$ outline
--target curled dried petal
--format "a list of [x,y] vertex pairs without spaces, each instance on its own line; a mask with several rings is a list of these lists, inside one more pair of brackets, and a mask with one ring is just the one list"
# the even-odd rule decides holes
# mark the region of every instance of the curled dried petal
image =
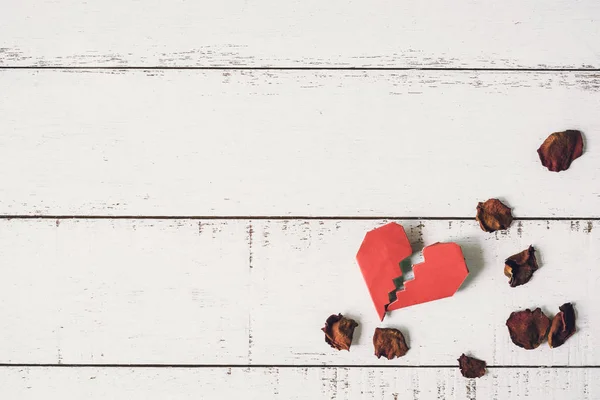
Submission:
[[533,274],[538,268],[537,261],[535,255],[535,249],[530,245],[529,248],[512,256],[505,260],[504,274],[510,278],[509,283],[512,288],[527,283],[532,278]]
[[325,325],[322,330],[325,334],[325,341],[333,348],[340,350],[349,350],[352,342],[354,330],[358,325],[354,320],[345,317],[341,314],[336,315],[334,314],[327,318]]
[[461,373],[464,377],[469,378],[478,378],[483,376],[486,372],[486,362],[475,358],[469,357],[464,354],[462,354],[458,360]]
[[510,208],[497,199],[490,199],[485,202],[479,202],[477,208],[476,220],[479,222],[481,229],[487,232],[493,232],[497,230],[502,230],[506,229],[511,225],[513,218]]
[[550,319],[542,312],[540,308],[536,308],[533,312],[528,309],[512,313],[506,323],[510,334],[511,339],[515,345],[527,349],[535,349],[543,342],[547,335],[550,325]]
[[583,139],[580,131],[576,130],[566,130],[568,131],[552,133],[543,143],[537,151],[542,165],[549,169],[550,171],[559,172],[569,168],[573,160],[581,156],[583,152]]
[[575,324],[575,314],[574,309],[571,303],[566,303],[559,307],[560,311],[553,319],[552,322],[548,337],[548,342],[551,348],[559,347],[571,336],[575,333],[576,329]]
[[409,349],[406,344],[404,336],[399,330],[392,328],[376,328],[373,338],[373,342],[375,351],[375,355],[379,358],[383,356],[389,360],[397,357],[401,357],[405,355]]

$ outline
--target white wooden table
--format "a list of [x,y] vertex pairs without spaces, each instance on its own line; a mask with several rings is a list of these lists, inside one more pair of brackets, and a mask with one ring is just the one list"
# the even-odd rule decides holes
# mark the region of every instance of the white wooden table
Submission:
[[[223,1],[55,0],[0,0],[0,398],[5,399],[461,399],[600,400],[600,101],[600,2],[593,0],[474,1],[232,0]],[[462,245],[472,275],[455,297],[393,312],[380,324],[354,258],[365,232],[391,220],[403,223],[416,250],[437,241],[455,241]],[[569,300],[576,306],[578,332],[562,348],[527,351],[512,345],[504,323],[511,311],[539,306],[551,316]],[[540,165],[536,150],[548,134],[565,128],[584,131],[586,153],[565,172],[551,174]],[[513,207],[516,219],[509,231],[486,235],[474,220],[476,203],[497,196]],[[504,259],[533,243],[542,266],[529,284],[512,289],[502,273]],[[341,312],[360,322],[351,352],[338,352],[326,346],[320,329],[328,315]],[[373,357],[372,334],[377,326],[402,328],[411,348],[405,357],[391,361]],[[489,362],[488,375],[476,381],[461,377],[456,360],[464,351]]]

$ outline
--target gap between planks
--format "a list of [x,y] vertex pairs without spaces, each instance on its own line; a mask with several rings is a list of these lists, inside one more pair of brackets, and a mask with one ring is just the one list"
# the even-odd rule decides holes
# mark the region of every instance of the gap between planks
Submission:
[[272,71],[408,71],[473,72],[583,72],[600,72],[600,68],[480,68],[458,67],[454,68],[434,67],[294,67],[290,66],[276,67],[227,66],[208,66],[180,67],[158,66],[89,66],[73,67],[57,65],[51,66],[41,66],[30,65],[26,66],[0,66],[0,70],[120,70],[186,70],[249,70]]
[[[41,220],[50,219],[60,219],[121,220],[347,220],[351,221],[372,220],[400,220],[417,221],[421,220],[442,221],[470,221],[475,220],[475,216],[467,217],[463,216],[447,217],[400,216],[348,216],[344,215],[334,216],[319,216],[295,215],[283,216],[279,215],[273,216],[263,216],[259,215],[243,216],[231,216],[223,215],[219,216],[203,215],[126,215],[0,215],[0,220],[25,219],[37,219]],[[600,217],[558,217],[538,216],[536,217],[514,217],[512,221],[571,221],[575,220],[586,221],[600,221]]]
[[[453,369],[458,368],[458,365],[387,365],[365,364],[273,364],[88,364],[72,364],[38,363],[0,363],[0,368],[145,368],[149,369],[162,368],[198,369],[207,368],[231,368],[246,369],[293,368],[323,368],[327,369],[340,368],[362,368],[403,369]],[[486,369],[595,369],[600,368],[600,365],[553,365],[549,366],[539,365],[487,365]]]

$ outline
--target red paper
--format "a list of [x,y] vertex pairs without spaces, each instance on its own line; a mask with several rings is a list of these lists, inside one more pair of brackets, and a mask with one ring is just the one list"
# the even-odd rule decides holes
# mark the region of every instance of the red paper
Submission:
[[390,223],[367,233],[357,254],[357,260],[370,293],[379,317],[383,320],[389,300],[389,293],[396,289],[393,279],[401,276],[400,262],[412,254],[412,249],[403,227],[395,223]]
[[423,249],[424,262],[413,267],[414,279],[404,282],[404,289],[396,291],[397,300],[390,304],[389,293],[397,290],[393,280],[401,276],[400,262],[412,254],[412,249],[402,225],[390,223],[367,233],[357,255],[357,260],[379,316],[383,320],[385,312],[417,304],[452,296],[458,289],[468,274],[468,270],[460,246],[455,243],[437,243]]

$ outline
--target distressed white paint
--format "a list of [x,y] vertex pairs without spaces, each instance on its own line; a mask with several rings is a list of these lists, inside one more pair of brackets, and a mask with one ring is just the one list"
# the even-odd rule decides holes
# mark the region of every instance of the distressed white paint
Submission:
[[0,18],[0,65],[21,66],[252,66],[323,66],[434,67],[587,68],[600,66],[600,55],[597,44],[600,40],[600,4],[594,0],[549,0],[486,2],[467,0],[400,1],[378,0],[367,2],[344,0],[298,0],[288,1],[266,0],[191,1],[177,0],[165,2],[130,0],[85,1],[77,0],[2,0]]
[[[584,366],[600,364],[600,322],[595,317],[600,298],[597,288],[600,281],[600,223],[583,221],[517,222],[506,233],[488,234],[480,230],[474,221],[404,221],[405,226],[417,253],[411,261],[418,262],[420,247],[439,241],[456,241],[462,245],[471,275],[461,290],[452,298],[395,311],[380,324],[353,257],[366,231],[380,225],[383,221],[161,220],[16,220],[0,220],[0,318],[1,324],[0,363],[184,364],[341,365],[454,365],[463,351],[486,360],[491,365],[557,365]],[[578,331],[564,346],[551,350],[546,344],[530,352],[512,345],[504,323],[511,311],[538,306],[551,315],[566,301],[575,302]],[[511,289],[502,273],[504,259],[531,244],[537,247],[541,268],[528,285]],[[357,319],[360,324],[351,352],[338,352],[326,346],[320,329],[328,315],[340,312]],[[374,358],[371,337],[376,326],[400,327],[406,334],[411,349],[405,357],[392,361]]]
[[101,368],[0,368],[0,378],[3,383],[3,393],[6,398],[25,400],[45,398],[58,399],[120,400],[139,399],[157,400],[168,399],[233,399],[242,397],[246,399],[304,399],[308,400],[325,399],[352,399],[473,400],[529,399],[560,400],[568,399],[591,400],[600,398],[600,369],[490,369],[484,378],[473,380],[463,378],[457,369],[420,369],[414,368],[398,369],[376,368],[242,368],[161,369],[125,368],[112,369]]
[[[0,170],[4,171],[0,192],[0,214],[91,215],[286,215],[473,216],[477,202],[498,196],[512,205],[516,216],[600,216],[600,157],[595,149],[600,128],[600,76],[596,73],[369,71],[98,71],[0,70]],[[585,133],[586,153],[566,172],[552,173],[541,166],[536,150],[549,133],[569,128],[581,129]]]
[[[310,364],[453,365],[462,352],[471,353],[494,365],[597,365],[600,361],[600,352],[595,344],[600,330],[600,323],[595,316],[595,308],[600,302],[597,288],[600,281],[599,261],[600,223],[577,221],[546,222],[542,221],[516,222],[508,232],[494,234],[483,233],[475,221],[410,221],[403,223],[417,252],[424,246],[440,241],[455,241],[462,246],[471,274],[461,289],[451,298],[394,311],[380,324],[354,256],[366,232],[379,225],[379,221],[263,221],[254,224],[251,319],[252,335],[252,362],[266,364],[277,363]],[[505,322],[512,311],[539,306],[551,317],[564,302],[573,302],[578,312],[578,332],[566,345],[552,350],[545,344],[532,352],[519,348],[510,341]],[[328,348],[323,341],[323,335],[318,329],[329,314],[340,312],[352,316],[362,325],[350,352],[338,352]],[[526,248],[531,244],[537,247],[541,268],[527,285],[511,289],[503,273],[504,259]],[[372,335],[377,326],[399,328],[407,333],[411,349],[405,357],[391,362],[384,359],[378,360],[373,356]],[[422,260],[419,252],[412,259],[413,264]]]
[[[0,363],[197,364],[204,368],[93,368],[0,367],[3,397],[14,399],[223,399],[227,398],[288,399],[599,399],[599,368],[492,368],[482,380],[464,380],[455,368],[414,368],[410,366],[454,365],[464,351],[498,366],[527,365],[598,366],[600,324],[594,317],[598,303],[600,223],[588,221],[518,222],[508,232],[491,235],[481,232],[474,221],[404,221],[416,249],[439,240],[457,240],[463,247],[472,276],[453,298],[394,312],[379,324],[353,256],[365,232],[383,221],[183,220],[0,220]],[[600,217],[600,158],[594,150],[599,129],[600,77],[597,72],[341,71],[137,70],[58,71],[0,70],[0,215],[150,215],[471,216],[477,201],[499,196],[513,206],[518,217]],[[253,1],[199,2],[0,0],[0,67],[220,67],[561,68],[599,69],[600,2],[555,0],[487,2],[461,1]],[[512,345],[503,322],[512,310],[539,305],[550,315],[565,301],[575,302],[579,332],[561,348],[526,351]],[[548,133],[568,128],[584,130],[588,152],[566,172],[554,175],[540,167],[535,150]],[[358,319],[360,324],[351,353],[328,349],[319,330],[328,315],[339,311]],[[543,265],[528,285],[511,289],[502,273],[503,259],[533,243]],[[401,360],[377,360],[372,354],[371,335],[376,325],[401,327],[412,350]],[[350,365],[354,368],[289,367],[218,368],[205,365]],[[385,365],[409,366],[398,370],[378,367]]]
[[234,300],[247,298],[249,293],[248,252],[244,221],[212,222],[204,226],[198,221],[171,221],[47,220],[41,221],[5,220],[0,223],[0,263],[1,277],[0,318],[2,325],[1,362],[59,363],[80,362],[103,363],[135,363],[137,359],[149,362],[245,363],[247,359],[249,304],[245,301]]

